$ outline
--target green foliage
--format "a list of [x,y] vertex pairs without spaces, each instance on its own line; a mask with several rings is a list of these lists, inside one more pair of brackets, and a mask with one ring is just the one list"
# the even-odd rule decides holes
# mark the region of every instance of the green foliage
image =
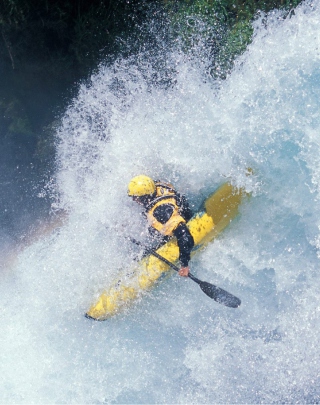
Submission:
[[193,2],[186,1],[180,4],[178,9],[171,6],[169,6],[169,14],[173,31],[178,37],[182,39],[186,49],[192,47],[200,41],[208,41],[213,37],[217,37],[217,32],[223,25],[226,19],[225,10],[220,5],[219,1],[202,0],[198,0]]
[[[267,11],[276,8],[289,9],[299,4],[299,0],[160,0],[54,0],[0,0],[0,91],[0,110],[2,119],[0,123],[0,136],[14,138],[17,143],[27,143],[30,151],[42,160],[45,154],[53,154],[52,141],[52,123],[63,109],[65,101],[69,100],[76,83],[88,77],[104,58],[116,57],[120,52],[131,53],[138,49],[139,35],[134,32],[151,15],[150,6],[160,9],[164,8],[171,25],[172,34],[181,44],[185,52],[197,52],[203,48],[209,61],[209,70],[212,76],[224,78],[231,69],[235,57],[244,51],[252,38],[251,22],[258,10]],[[127,44],[125,50],[119,37]],[[144,38],[148,43],[147,33]],[[132,42],[126,41],[131,36]]]
[[212,76],[218,78],[225,78],[232,68],[235,58],[244,51],[252,39],[253,30],[252,22],[259,11],[267,12],[273,9],[284,9],[289,11],[292,7],[296,7],[300,2],[300,0],[247,0],[243,1],[235,0],[186,0],[182,1],[172,0],[168,0],[165,2],[170,18],[173,29],[182,40],[184,49],[187,51],[191,49],[201,41],[206,42],[206,51],[210,53],[211,62],[209,70]]
[[30,122],[18,99],[14,98],[8,100],[0,100],[0,112],[7,124],[8,129],[6,133],[8,137],[12,138],[18,135],[34,136],[32,132]]
[[212,64],[211,72],[211,76],[224,79],[230,72],[233,66],[234,61],[237,56],[244,52],[250,42],[251,42],[253,30],[252,25],[249,21],[244,20],[244,21],[239,20],[227,31],[218,53],[215,60]]

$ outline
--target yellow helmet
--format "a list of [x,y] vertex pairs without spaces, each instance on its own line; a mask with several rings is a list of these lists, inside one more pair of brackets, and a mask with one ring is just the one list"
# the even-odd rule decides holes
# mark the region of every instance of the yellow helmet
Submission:
[[153,180],[149,177],[144,175],[140,175],[131,179],[131,180],[128,185],[128,194],[129,196],[133,196],[140,197],[145,195],[149,195],[153,194],[156,190],[155,184]]

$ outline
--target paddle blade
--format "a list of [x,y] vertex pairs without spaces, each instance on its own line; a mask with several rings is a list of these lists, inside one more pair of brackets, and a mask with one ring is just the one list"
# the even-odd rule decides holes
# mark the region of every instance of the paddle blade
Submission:
[[199,283],[200,287],[205,294],[216,301],[217,302],[228,307],[235,308],[239,307],[241,303],[241,300],[235,296],[224,290],[209,283],[203,281]]

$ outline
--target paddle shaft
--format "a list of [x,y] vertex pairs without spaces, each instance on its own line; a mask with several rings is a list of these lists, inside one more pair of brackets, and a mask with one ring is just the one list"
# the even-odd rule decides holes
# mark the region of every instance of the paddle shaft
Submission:
[[[221,288],[209,283],[198,279],[189,272],[188,277],[199,285],[202,291],[209,297],[219,303],[229,307],[236,308],[240,306],[241,300],[235,296],[226,291]],[[179,273],[179,268],[168,260],[156,252],[152,249],[147,248],[140,242],[132,238],[130,238],[132,242],[146,249],[146,252],[154,256],[165,263],[173,269]]]
[[[133,238],[130,238],[132,242],[146,249],[146,252],[151,254],[168,265],[174,270],[178,272],[179,272],[180,269],[174,264],[156,252],[152,249],[149,249],[145,247],[142,243],[138,241]],[[188,277],[195,282],[200,285],[201,283],[202,282],[189,272]]]

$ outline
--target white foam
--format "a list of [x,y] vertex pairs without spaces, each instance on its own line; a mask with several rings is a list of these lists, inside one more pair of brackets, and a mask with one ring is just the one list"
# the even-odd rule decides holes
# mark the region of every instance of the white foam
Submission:
[[[89,86],[82,86],[77,97],[66,113],[58,134],[57,206],[69,211],[68,219],[62,228],[30,246],[20,254],[10,277],[1,283],[1,348],[0,361],[1,401],[11,403],[237,403],[314,402],[319,398],[319,254],[319,107],[320,75],[319,52],[320,3],[304,3],[290,18],[283,19],[278,12],[256,22],[254,39],[228,79],[218,88],[204,77],[200,67],[177,51],[167,52],[168,65],[176,69],[175,84],[168,88],[152,85],[153,70],[140,55],[140,62],[118,60],[114,66],[101,68]],[[236,310],[230,310],[208,299],[193,282],[175,277],[165,281],[127,313],[104,323],[91,322],[82,316],[96,295],[125,266],[130,266],[137,251],[125,237],[131,235],[143,240],[147,239],[145,221],[139,214],[141,209],[126,198],[126,184],[131,177],[142,172],[154,177],[171,180],[197,207],[205,195],[227,177],[253,191],[253,198],[242,208],[242,214],[222,236],[192,261],[192,271],[201,278],[215,283],[241,297],[243,306]],[[254,176],[248,179],[244,173],[247,166],[254,167]]]

